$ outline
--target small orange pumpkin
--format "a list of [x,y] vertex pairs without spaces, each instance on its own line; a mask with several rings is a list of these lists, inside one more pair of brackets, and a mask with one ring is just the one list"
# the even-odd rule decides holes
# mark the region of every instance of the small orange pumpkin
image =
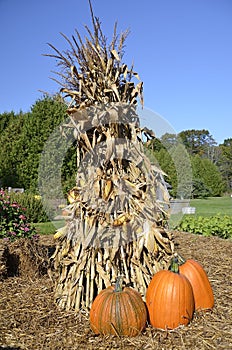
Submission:
[[194,309],[194,302],[193,291],[190,283],[186,277],[179,273],[177,260],[174,258],[171,264],[170,270],[161,270],[154,275],[148,287],[146,297],[146,301],[151,325],[156,328],[163,329],[174,329],[181,325],[187,325],[192,320]]
[[93,303],[90,312],[90,325],[92,330],[97,334],[107,335],[132,336],[136,336],[145,328],[147,319],[147,313],[146,306],[140,294],[135,290],[133,288],[127,287],[122,288],[122,279],[119,277],[116,282],[115,287],[111,286],[103,290],[98,294]]
[[202,266],[196,261],[192,259],[189,259],[185,261],[182,257],[178,255],[179,265],[179,269],[180,273],[186,276],[192,285],[195,303],[195,309],[197,310],[212,309],[214,305],[214,297],[212,289],[206,273]]

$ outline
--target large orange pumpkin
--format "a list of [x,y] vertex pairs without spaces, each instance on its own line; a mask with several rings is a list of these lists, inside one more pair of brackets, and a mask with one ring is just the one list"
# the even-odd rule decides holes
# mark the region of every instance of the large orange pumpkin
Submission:
[[195,309],[198,310],[211,309],[214,305],[214,297],[212,289],[206,273],[202,266],[196,261],[192,259],[185,260],[179,256],[180,263],[179,268],[180,273],[186,276],[192,285],[195,303]]
[[107,335],[132,336],[136,336],[145,328],[147,319],[147,313],[146,306],[140,294],[135,290],[129,287],[122,288],[122,286],[119,279],[118,279],[115,286],[111,286],[103,290],[98,294],[93,303],[90,312],[90,325],[93,331],[97,334]]
[[187,325],[192,320],[194,309],[194,302],[193,291],[190,283],[186,277],[178,272],[178,265],[175,261],[171,263],[171,270],[161,270],[154,275],[148,287],[146,297],[146,301],[151,325],[156,328],[163,329],[174,329],[181,325]]

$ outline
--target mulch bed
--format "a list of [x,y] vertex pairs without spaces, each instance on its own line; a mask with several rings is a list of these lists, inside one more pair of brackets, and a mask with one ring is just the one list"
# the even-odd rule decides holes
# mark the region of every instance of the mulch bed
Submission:
[[[47,257],[52,253],[54,245],[52,236],[43,236],[38,243],[26,243],[22,240],[9,244],[6,249],[6,243],[0,242],[0,349],[50,350],[113,349],[186,349],[232,349],[232,240],[225,240],[215,237],[205,237],[186,233],[174,232],[176,250],[186,258],[194,258],[202,264],[208,275],[215,295],[215,306],[211,312],[195,313],[194,318],[188,326],[171,331],[162,331],[154,329],[148,326],[142,334],[133,338],[120,338],[111,336],[103,337],[94,335],[89,326],[88,315],[85,311],[78,313],[59,310],[53,300],[53,283]],[[5,259],[5,266],[2,260]]]

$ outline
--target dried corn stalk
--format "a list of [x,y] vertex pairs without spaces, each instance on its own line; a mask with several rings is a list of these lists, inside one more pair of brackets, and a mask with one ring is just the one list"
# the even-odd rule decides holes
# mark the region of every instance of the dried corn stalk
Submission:
[[124,276],[124,282],[134,287],[143,295],[152,276],[156,271],[165,267],[173,250],[172,238],[166,226],[169,207],[169,197],[164,183],[162,171],[150,163],[143,151],[143,140],[153,138],[154,134],[145,128],[141,129],[136,111],[137,97],[143,104],[142,91],[142,82],[135,84],[132,78],[139,78],[135,72],[122,62],[124,43],[127,32],[118,37],[115,29],[111,43],[108,48],[102,32],[99,20],[93,16],[91,1],[90,8],[92,16],[93,32],[86,27],[89,37],[82,41],[80,34],[76,32],[78,40],[74,37],[72,41],[65,37],[72,50],[62,53],[52,46],[57,54],[49,55],[58,59],[63,70],[58,74],[61,78],[62,92],[69,101],[68,107],[69,121],[62,131],[65,136],[65,128],[71,128],[77,141],[77,171],[76,186],[68,194],[70,204],[66,209],[70,212],[65,227],[56,232],[57,244],[56,251],[53,257],[57,275],[55,294],[56,301],[61,308],[78,310],[83,307],[89,308],[98,292],[113,283],[119,274]]

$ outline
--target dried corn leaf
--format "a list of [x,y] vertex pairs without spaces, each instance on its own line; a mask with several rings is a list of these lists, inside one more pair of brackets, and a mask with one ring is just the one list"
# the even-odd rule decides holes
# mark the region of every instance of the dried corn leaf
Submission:
[[118,45],[115,32],[109,49],[100,29],[100,24],[91,11],[94,31],[86,27],[88,34],[84,42],[76,31],[78,40],[73,37],[73,42],[68,40],[76,59],[72,60],[71,52],[63,53],[54,48],[56,57],[66,73],[61,72],[59,76],[64,82],[62,92],[68,101],[69,122],[64,126],[67,136],[70,128],[74,129],[77,142],[77,158],[78,164],[76,182],[78,193],[69,207],[72,216],[67,222],[66,230],[57,241],[58,246],[54,255],[55,265],[59,275],[55,293],[60,306],[67,309],[74,307],[78,310],[83,306],[90,307],[95,295],[96,287],[99,291],[117,277],[119,273],[124,272],[126,282],[132,282],[135,288],[144,294],[152,273],[161,267],[173,251],[172,237],[163,227],[167,214],[168,193],[163,180],[164,173],[145,156],[142,141],[144,137],[148,140],[155,137],[154,133],[146,128],[140,128],[138,115],[136,113],[136,102],[139,97],[143,103],[143,85],[140,81],[136,86],[132,78],[139,78],[138,74],[121,62],[125,37],[120,35]]
[[104,282],[105,286],[107,287],[111,285],[111,282],[108,274],[106,274],[106,273],[102,266],[96,261],[95,263],[96,265],[96,269],[99,274]]
[[112,57],[119,61],[120,61],[120,58],[117,51],[114,49],[115,50],[111,50],[111,53]]

